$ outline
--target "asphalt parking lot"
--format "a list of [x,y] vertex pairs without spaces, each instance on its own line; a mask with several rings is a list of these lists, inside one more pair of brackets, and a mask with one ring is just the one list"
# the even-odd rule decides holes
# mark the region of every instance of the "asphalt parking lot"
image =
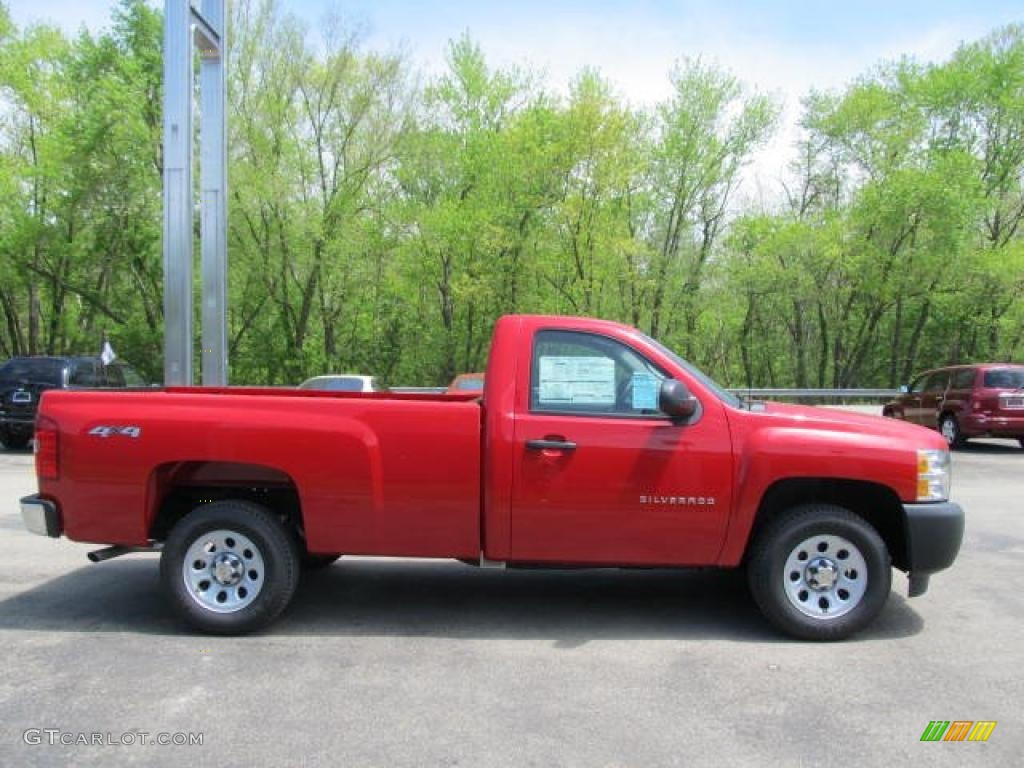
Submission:
[[[1024,749],[1023,599],[1014,579],[1024,557],[1024,452],[1012,442],[977,441],[954,456],[954,496],[968,511],[967,537],[954,569],[934,577],[928,595],[908,601],[902,573],[880,621],[855,640],[825,646],[791,641],[776,634],[760,617],[737,573],[649,571],[497,572],[444,562],[344,559],[327,571],[307,577],[286,617],[264,634],[242,638],[213,638],[189,633],[172,617],[158,589],[156,557],[137,554],[94,566],[84,558],[91,546],[45,539],[23,531],[16,499],[35,490],[30,453],[0,452],[0,670],[0,766],[141,764],[148,765],[560,766],[765,765],[1019,765]],[[27,729],[140,740],[134,733],[202,733],[203,745],[61,745]],[[919,738],[930,720],[998,720],[988,743],[922,743]]]

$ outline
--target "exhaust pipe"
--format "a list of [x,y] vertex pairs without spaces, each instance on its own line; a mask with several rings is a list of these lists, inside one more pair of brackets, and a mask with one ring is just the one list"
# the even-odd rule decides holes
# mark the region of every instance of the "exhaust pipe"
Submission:
[[90,552],[86,555],[91,562],[97,563],[112,559],[126,554],[143,552],[152,553],[158,552],[162,548],[160,544],[156,543],[148,546],[128,546],[116,545]]

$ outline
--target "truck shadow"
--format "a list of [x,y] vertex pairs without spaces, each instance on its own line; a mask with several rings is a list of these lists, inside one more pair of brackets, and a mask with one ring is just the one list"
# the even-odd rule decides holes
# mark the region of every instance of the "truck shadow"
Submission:
[[[288,612],[263,634],[270,636],[420,637],[439,638],[550,639],[559,647],[573,648],[595,639],[721,639],[739,642],[790,642],[761,619],[739,572],[650,570],[489,571],[449,562],[344,560],[323,571],[306,575]],[[168,607],[159,587],[156,561],[143,555],[79,569],[0,601],[0,629],[63,632],[131,632],[166,635],[190,634]],[[923,621],[902,596],[893,594],[879,619],[857,642],[910,636],[922,631]]]

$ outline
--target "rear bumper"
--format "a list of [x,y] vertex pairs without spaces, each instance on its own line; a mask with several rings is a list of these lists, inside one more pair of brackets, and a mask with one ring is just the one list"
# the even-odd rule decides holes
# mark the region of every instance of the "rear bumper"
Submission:
[[35,416],[27,416],[15,415],[4,413],[0,413],[0,426],[11,430],[15,430],[21,432],[32,432],[34,428]]
[[964,435],[970,437],[981,437],[985,436],[1000,437],[1024,437],[1024,415],[1002,416],[993,416],[980,413],[970,413],[962,417],[961,430]]
[[59,510],[54,502],[41,498],[37,495],[21,498],[20,505],[21,513],[24,525],[31,532],[39,535],[57,538],[61,536],[62,528]]
[[927,589],[929,575],[949,567],[954,561],[959,551],[963,537],[965,518],[962,508],[954,502],[940,502],[938,503],[904,504],[907,539],[907,570],[910,577],[910,596],[922,595]]

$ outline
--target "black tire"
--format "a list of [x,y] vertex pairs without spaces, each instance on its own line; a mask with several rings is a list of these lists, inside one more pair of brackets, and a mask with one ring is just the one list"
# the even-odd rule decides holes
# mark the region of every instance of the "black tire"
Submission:
[[1022,449],[1024,449],[1024,437],[1022,437],[1017,439]]
[[966,439],[963,435],[955,416],[952,414],[943,414],[939,421],[939,432],[945,437],[950,448],[955,449],[961,448],[966,444]]
[[[299,580],[300,554],[295,538],[267,508],[247,501],[225,500],[202,505],[181,519],[171,530],[162,552],[160,567],[161,583],[173,606],[185,621],[203,632],[228,635],[251,632],[268,625],[282,613],[292,598]],[[204,535],[214,536],[223,531],[236,534],[241,541],[247,539],[256,549],[236,553],[222,547],[223,556],[234,556],[240,563],[255,554],[262,565],[261,573],[245,564],[239,570],[245,574],[239,578],[253,578],[255,597],[246,596],[251,601],[232,612],[220,612],[203,604],[204,593],[194,592],[186,582],[186,559],[193,544],[199,546]],[[214,577],[212,560],[207,588]],[[233,588],[240,594],[246,582]],[[222,588],[213,580],[213,591]]]
[[[763,615],[778,629],[798,639],[821,641],[833,641],[847,638],[870,624],[883,608],[891,589],[891,563],[889,553],[878,532],[862,518],[841,507],[825,504],[810,504],[793,508],[767,524],[753,543],[747,569],[750,590]],[[817,591],[818,586],[808,586],[808,572],[820,558],[830,560],[842,576],[836,578],[833,592]],[[854,603],[843,604],[840,598],[845,590],[849,599],[855,586],[862,591]],[[817,547],[830,542],[837,542],[835,551],[819,555]],[[864,563],[864,576],[850,566],[856,560]],[[787,561],[809,563],[787,572]],[[829,600],[835,603],[838,614],[828,615]],[[807,601],[798,609],[800,597]],[[866,577],[866,584],[855,580]],[[822,541],[814,542],[815,537],[822,537]]]
[[27,446],[31,438],[31,434],[13,433],[5,430],[0,432],[0,440],[7,449],[12,450],[22,450]]
[[313,554],[306,552],[302,554],[301,562],[301,566],[304,571],[316,571],[324,569],[328,567],[338,560],[342,556],[339,554]]

